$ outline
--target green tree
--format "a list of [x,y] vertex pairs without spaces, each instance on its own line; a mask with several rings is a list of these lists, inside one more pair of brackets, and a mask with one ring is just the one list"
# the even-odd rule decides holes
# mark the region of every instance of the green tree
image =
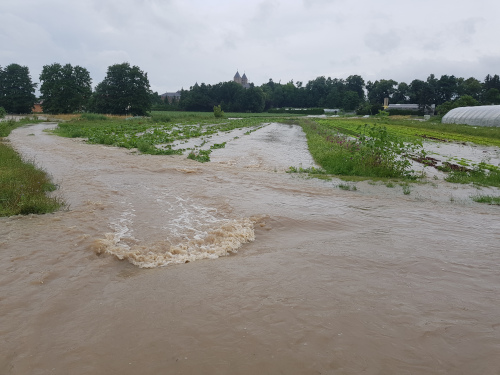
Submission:
[[32,83],[28,68],[17,64],[10,64],[4,69],[0,68],[0,105],[9,113],[31,113],[33,107],[36,100],[35,94],[34,94],[37,84]]
[[430,111],[431,105],[435,103],[435,96],[434,92],[432,88],[432,83],[429,83],[429,79],[428,82],[416,79],[411,82],[410,87],[410,91],[409,93],[411,102],[419,105],[419,108],[423,111]]
[[464,95],[458,99],[452,102],[453,101],[448,101],[436,107],[436,112],[437,110],[438,115],[443,116],[451,110],[460,107],[477,106],[481,104],[475,99],[471,96],[467,95]]
[[458,78],[458,95],[461,96],[468,95],[472,97],[477,100],[480,100],[483,87],[481,82],[475,78],[471,77],[465,80],[462,78]]
[[360,101],[364,100],[365,96],[364,88],[365,86],[365,82],[363,78],[361,76],[357,75],[351,75],[345,80],[345,84],[347,91],[353,91],[357,93],[360,100]]
[[353,91],[348,91],[343,95],[342,104],[342,108],[348,111],[352,111],[359,107],[361,101],[357,92]]
[[97,85],[96,89],[93,95],[91,109],[96,112],[114,114],[129,114],[141,116],[146,115],[151,108],[151,93],[149,81],[146,73],[136,66],[131,67],[129,63],[122,63],[113,65],[108,67],[107,74],[103,81]]
[[366,86],[368,93],[368,100],[373,104],[378,104],[382,105],[385,97],[391,99],[393,95],[396,91],[397,82],[391,79],[389,80],[381,79],[383,80],[373,82],[369,81]]
[[260,87],[255,87],[252,83],[249,88],[244,90],[244,98],[245,102],[244,109],[247,112],[251,112],[258,113],[263,112],[265,105],[265,95]]
[[87,69],[79,66],[74,67],[70,64],[63,65],[56,63],[49,65],[45,65],[40,76],[41,85],[40,89],[43,109],[46,112],[55,114],[62,113],[71,113],[85,110],[92,92],[90,75]]
[[400,82],[398,85],[396,90],[392,98],[392,103],[397,104],[403,104],[408,103],[409,98],[409,94],[410,88],[408,84],[404,82]]
[[458,81],[456,77],[452,75],[450,76],[446,75],[442,75],[438,81],[436,93],[436,100],[434,104],[441,104],[448,101],[452,101],[457,98],[458,94]]
[[487,104],[492,104],[496,105],[500,104],[500,92],[499,90],[495,88],[491,88],[485,93],[484,98],[484,103]]

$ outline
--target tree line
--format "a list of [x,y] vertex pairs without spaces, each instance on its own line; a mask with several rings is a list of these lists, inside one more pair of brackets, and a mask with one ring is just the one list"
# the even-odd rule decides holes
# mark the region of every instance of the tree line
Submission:
[[[44,112],[56,114],[60,113],[89,112],[119,114],[146,115],[150,109],[196,111],[212,111],[214,106],[220,105],[224,112],[261,112],[277,108],[325,108],[355,111],[359,114],[376,114],[382,107],[384,98],[388,98],[391,104],[417,104],[423,109],[435,104],[440,115],[457,106],[500,104],[500,76],[488,74],[482,82],[473,77],[467,79],[444,74],[438,79],[433,73],[425,80],[416,79],[408,83],[387,79],[365,82],[360,75],[351,75],[345,79],[318,77],[305,83],[291,81],[285,84],[271,80],[259,86],[251,84],[248,89],[233,81],[223,82],[214,85],[197,83],[188,90],[181,90],[179,100],[170,101],[151,91],[147,74],[138,67],[125,63],[109,66],[105,78],[92,91],[92,82],[88,70],[82,67],[55,63],[44,66],[40,78],[40,99]],[[32,82],[28,68],[14,63],[4,68],[0,67],[0,105],[9,113],[29,113],[37,99],[34,94],[38,84]]]
[[[389,98],[390,104],[418,104],[422,110],[436,104],[438,112],[442,115],[454,107],[465,106],[500,104],[500,77],[496,75],[487,75],[483,82],[471,77],[467,79],[443,74],[439,79],[432,73],[425,81],[416,79],[408,83],[385,79],[365,82],[360,75],[352,75],[345,79],[318,77],[305,83],[291,81],[285,84],[277,83],[272,80],[258,87],[252,85],[247,89],[232,81],[219,83],[215,85],[196,84],[188,90],[181,90],[180,101],[164,102],[164,109],[195,111],[211,111],[215,105],[220,105],[225,112],[261,112],[276,108],[324,108],[344,110],[350,112],[355,111],[359,114],[374,114],[383,109],[384,98]],[[161,108],[161,101],[157,101],[156,106]]]
[[[80,66],[64,65],[55,62],[54,64],[44,66],[40,75],[40,102],[44,112],[54,114],[61,114],[79,112],[91,112],[111,114],[121,114],[144,115],[151,109],[153,93],[151,92],[148,77],[138,66],[132,66],[128,63],[116,64],[108,67],[106,77],[92,91],[92,80],[88,70]],[[15,64],[11,64],[5,68],[0,67],[0,105],[9,113],[30,113],[37,99],[35,95],[37,84],[32,82],[28,68]]]

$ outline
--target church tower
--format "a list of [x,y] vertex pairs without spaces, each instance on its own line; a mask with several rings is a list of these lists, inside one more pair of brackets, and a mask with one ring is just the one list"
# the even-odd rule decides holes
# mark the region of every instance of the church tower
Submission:
[[244,86],[248,85],[248,80],[246,75],[245,72],[241,78],[241,84]]
[[[242,84],[242,79],[238,71],[237,71],[234,77],[234,81],[239,84]],[[245,75],[244,76],[245,78]]]

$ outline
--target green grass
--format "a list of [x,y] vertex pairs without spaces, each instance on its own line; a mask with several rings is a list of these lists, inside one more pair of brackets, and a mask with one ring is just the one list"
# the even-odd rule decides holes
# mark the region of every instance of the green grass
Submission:
[[466,184],[471,183],[481,186],[487,186],[500,187],[500,169],[497,168],[493,169],[490,165],[490,169],[484,168],[482,164],[480,164],[473,169],[473,170],[465,172],[466,171],[450,171],[445,179],[446,181],[454,183]]
[[448,124],[443,124],[437,121],[418,121],[414,119],[394,119],[388,117],[384,118],[345,118],[315,119],[314,121],[325,126],[338,131],[344,134],[354,135],[357,133],[356,129],[365,124],[384,126],[390,135],[399,137],[401,139],[410,141],[417,139],[433,139],[460,142],[470,142],[481,145],[485,145],[500,146],[500,127],[475,127],[466,125]]
[[31,117],[29,117],[23,118],[18,121],[12,120],[6,120],[0,121],[0,137],[7,137],[10,133],[13,130],[18,127],[25,126],[23,125],[37,123],[42,122],[35,116]]
[[[402,139],[390,134],[385,127],[374,125],[362,125],[355,122],[356,127],[351,129],[340,127],[338,123],[319,119],[300,119],[299,123],[306,134],[309,149],[315,161],[329,174],[345,176],[357,176],[383,178],[416,178],[410,167],[411,163],[405,157],[401,157],[402,153],[413,152],[418,153],[422,145],[417,141],[406,138]],[[352,125],[348,119],[342,122]]]
[[[56,185],[53,184],[47,173],[39,169],[31,162],[24,161],[18,153],[10,147],[8,143],[2,140],[0,142],[0,216],[5,216],[33,214],[41,214],[53,212],[65,205],[63,201],[58,198],[49,197],[45,194],[56,189]],[[18,121],[4,121],[0,122],[0,137],[7,137],[13,129],[31,123],[41,122],[35,118],[25,118]]]
[[471,199],[476,202],[481,203],[485,203],[491,205],[500,205],[500,197],[496,196],[482,195],[478,195],[476,196],[472,196]]
[[357,187],[355,185],[340,183],[338,186],[339,189],[347,191],[357,191]]
[[53,212],[60,208],[65,204],[60,199],[46,196],[46,192],[54,191],[57,187],[52,183],[47,173],[41,170],[37,169],[33,163],[23,161],[21,157],[6,143],[0,141],[0,216],[10,216],[20,214],[24,215],[29,214],[41,214]]

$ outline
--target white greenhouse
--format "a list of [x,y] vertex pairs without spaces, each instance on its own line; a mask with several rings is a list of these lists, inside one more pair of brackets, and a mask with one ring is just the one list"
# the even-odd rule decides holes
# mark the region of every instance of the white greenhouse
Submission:
[[446,123],[463,124],[475,126],[500,127],[500,105],[490,105],[488,106],[462,107],[456,108],[447,113],[442,119],[442,123]]

